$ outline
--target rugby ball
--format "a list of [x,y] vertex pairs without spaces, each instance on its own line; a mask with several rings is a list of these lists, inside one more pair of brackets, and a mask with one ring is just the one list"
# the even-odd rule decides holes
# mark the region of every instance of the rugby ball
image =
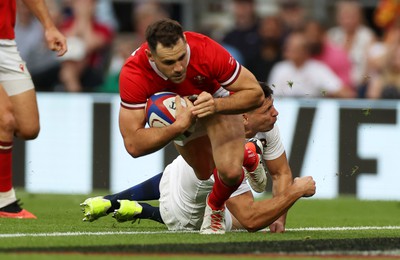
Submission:
[[[147,124],[151,127],[164,127],[172,124],[175,120],[176,109],[175,98],[178,94],[171,92],[158,92],[151,96],[147,101],[145,109],[146,117]],[[184,99],[180,99],[183,100],[182,105],[186,106]]]
[[[146,121],[150,127],[163,127],[168,126],[175,122],[176,108],[175,98],[178,94],[171,92],[159,92],[152,95],[147,101],[145,108]],[[180,136],[179,136],[174,140],[183,140],[189,136],[194,129],[193,125],[189,130]],[[182,106],[186,106],[185,100],[181,97],[181,102]]]

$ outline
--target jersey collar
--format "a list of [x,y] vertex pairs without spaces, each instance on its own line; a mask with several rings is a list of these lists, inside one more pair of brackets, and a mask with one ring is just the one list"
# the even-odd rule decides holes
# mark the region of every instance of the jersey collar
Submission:
[[[153,69],[162,79],[167,80],[169,79],[160,71],[159,70],[156,65],[154,61],[148,60],[150,65]],[[186,66],[187,64],[188,66],[190,59],[191,53],[189,44],[187,42],[187,53],[188,57]]]

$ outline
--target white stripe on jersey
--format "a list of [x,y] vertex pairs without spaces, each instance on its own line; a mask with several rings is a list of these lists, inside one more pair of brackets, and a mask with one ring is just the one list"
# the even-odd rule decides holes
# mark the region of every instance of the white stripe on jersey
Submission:
[[236,66],[235,71],[231,77],[226,81],[221,83],[220,85],[223,86],[227,86],[232,83],[232,82],[237,76],[239,72],[240,66],[241,66],[238,62],[237,60],[236,62]]
[[8,146],[6,146],[0,145],[0,150],[10,150],[13,146],[12,145]]
[[124,107],[131,109],[138,109],[145,108],[146,104],[145,103],[139,104],[131,104],[121,101],[121,105]]

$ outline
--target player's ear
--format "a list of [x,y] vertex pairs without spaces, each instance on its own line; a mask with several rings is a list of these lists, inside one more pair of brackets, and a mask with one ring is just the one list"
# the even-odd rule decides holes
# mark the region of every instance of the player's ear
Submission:
[[154,62],[154,58],[153,55],[149,49],[145,49],[146,56],[147,56],[150,61]]

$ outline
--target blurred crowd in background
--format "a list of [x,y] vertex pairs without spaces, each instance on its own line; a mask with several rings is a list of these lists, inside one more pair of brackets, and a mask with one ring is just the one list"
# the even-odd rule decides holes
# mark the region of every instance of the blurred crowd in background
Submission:
[[[228,0],[210,2],[206,7],[219,18],[192,14],[202,20],[197,22],[195,28],[184,28],[205,34],[222,44],[238,61],[252,72],[259,81],[265,81],[273,87],[275,96],[355,98],[382,99],[400,99],[400,0],[377,0],[373,10],[367,10],[362,1],[352,0],[341,0],[333,1],[333,14],[323,17],[311,14],[307,0]],[[47,0],[48,7],[55,22],[67,37],[69,51],[64,57],[59,58],[45,47],[41,25],[21,2],[17,0],[18,4],[17,10],[16,39],[21,56],[26,61],[36,87],[37,91],[80,92],[100,92],[117,93],[119,72],[125,59],[145,41],[144,35],[147,25],[161,18],[168,17],[182,22],[182,7],[172,1],[55,0]]]

